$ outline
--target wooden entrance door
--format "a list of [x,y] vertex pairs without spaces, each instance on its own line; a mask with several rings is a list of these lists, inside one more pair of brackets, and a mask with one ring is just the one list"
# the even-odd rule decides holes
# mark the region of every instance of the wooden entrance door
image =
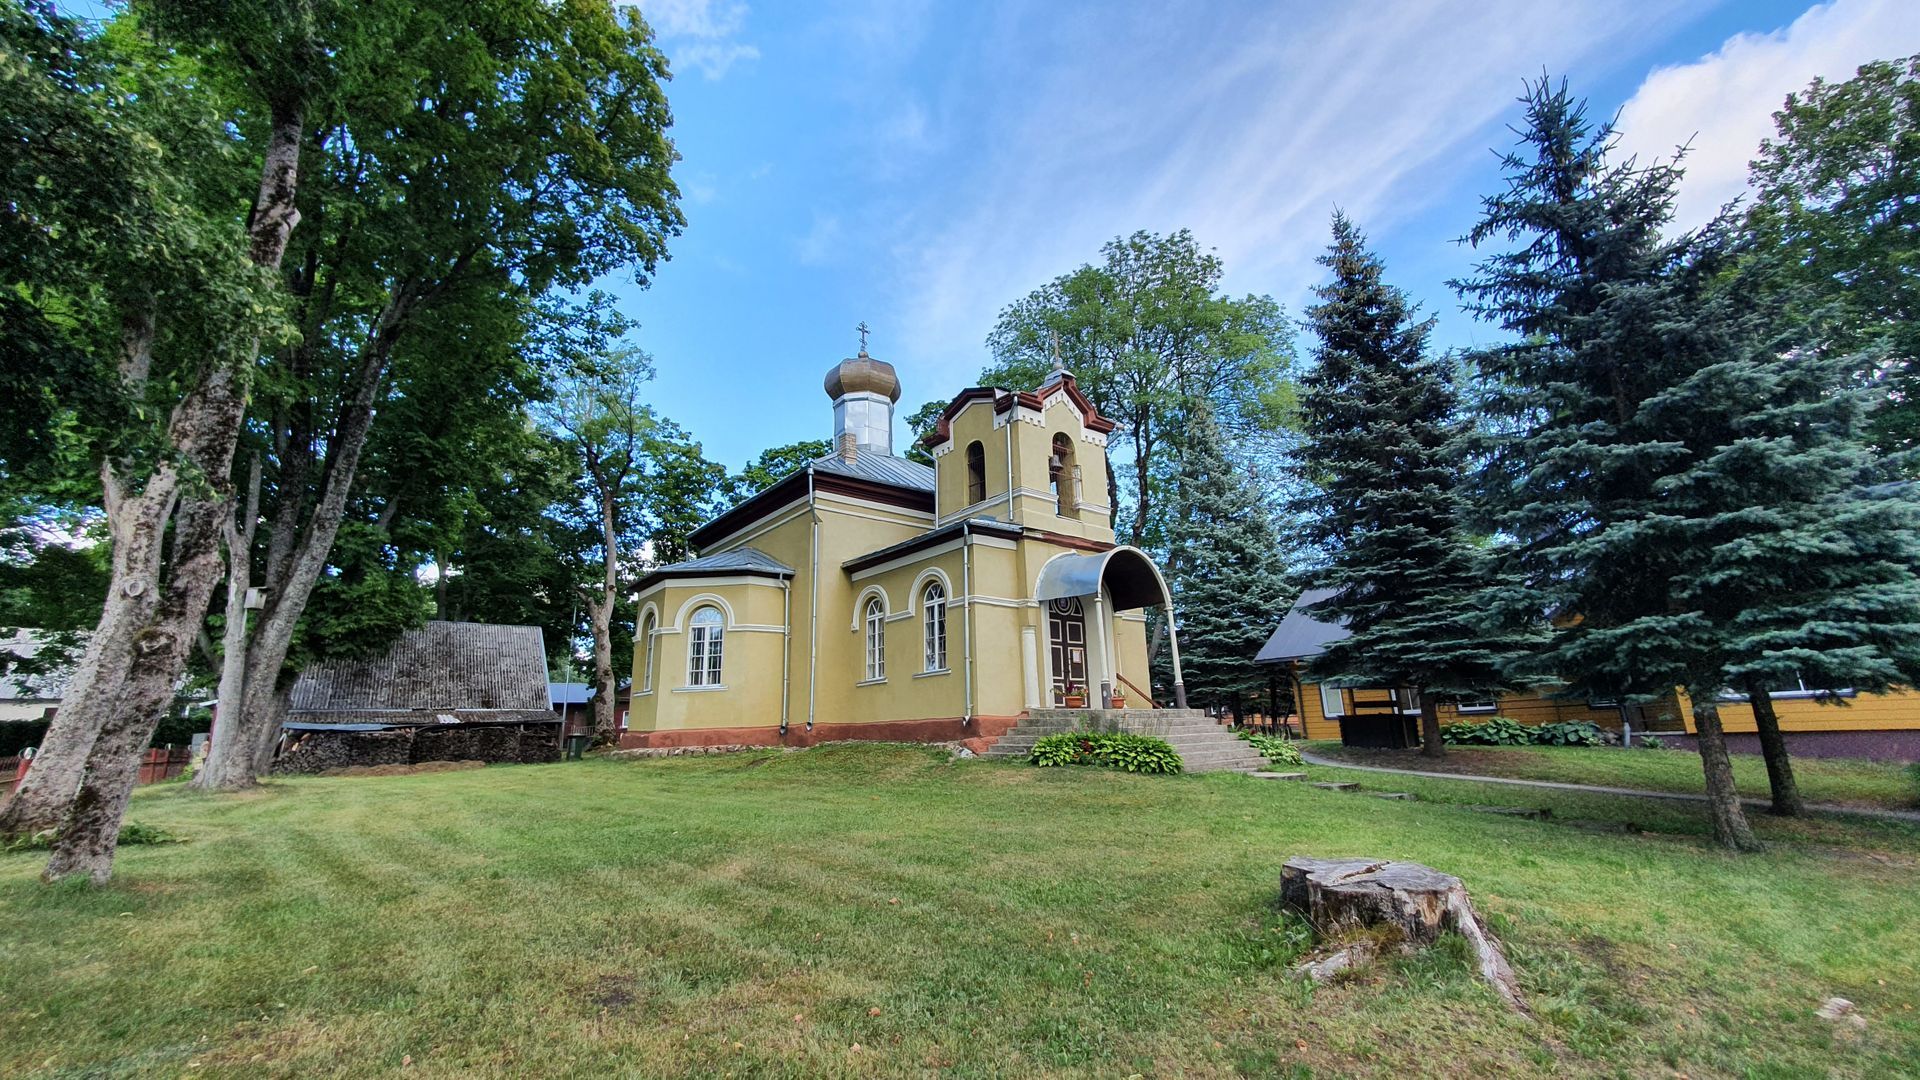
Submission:
[[1055,702],[1059,701],[1070,683],[1082,694],[1087,693],[1086,625],[1080,598],[1075,597],[1052,600],[1047,609],[1051,681]]

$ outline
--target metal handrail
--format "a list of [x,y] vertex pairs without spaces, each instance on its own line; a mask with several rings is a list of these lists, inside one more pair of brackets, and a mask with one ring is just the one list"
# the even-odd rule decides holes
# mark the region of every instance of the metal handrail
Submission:
[[1158,709],[1159,706],[1148,692],[1135,685],[1123,675],[1116,673],[1116,679],[1146,702],[1149,709]]

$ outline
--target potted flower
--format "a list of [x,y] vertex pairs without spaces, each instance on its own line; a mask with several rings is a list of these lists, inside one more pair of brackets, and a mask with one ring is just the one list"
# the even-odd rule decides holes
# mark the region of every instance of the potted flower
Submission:
[[1086,704],[1086,699],[1083,688],[1069,681],[1065,686],[1063,692],[1063,705],[1068,708],[1084,708]]
[[1117,688],[1111,692],[1111,708],[1118,710],[1122,710],[1127,708],[1125,692]]

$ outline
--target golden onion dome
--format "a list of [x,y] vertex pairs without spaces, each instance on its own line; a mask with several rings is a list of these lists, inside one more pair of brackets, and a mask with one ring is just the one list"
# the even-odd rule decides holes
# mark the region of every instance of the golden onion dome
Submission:
[[844,360],[827,372],[824,384],[825,390],[829,397],[835,400],[852,393],[867,392],[885,395],[889,401],[897,402],[901,395],[900,384],[892,364],[870,357],[863,348],[857,357]]

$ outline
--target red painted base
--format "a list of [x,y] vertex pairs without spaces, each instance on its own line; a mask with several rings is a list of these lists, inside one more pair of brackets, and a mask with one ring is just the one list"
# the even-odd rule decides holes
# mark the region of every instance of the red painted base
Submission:
[[800,723],[792,724],[783,737],[776,726],[627,731],[621,735],[618,745],[621,749],[728,745],[805,747],[833,741],[956,742],[978,754],[1022,720],[1025,714],[1013,716],[977,716],[963,726],[961,717],[948,717],[863,723],[816,723],[810,732]]

